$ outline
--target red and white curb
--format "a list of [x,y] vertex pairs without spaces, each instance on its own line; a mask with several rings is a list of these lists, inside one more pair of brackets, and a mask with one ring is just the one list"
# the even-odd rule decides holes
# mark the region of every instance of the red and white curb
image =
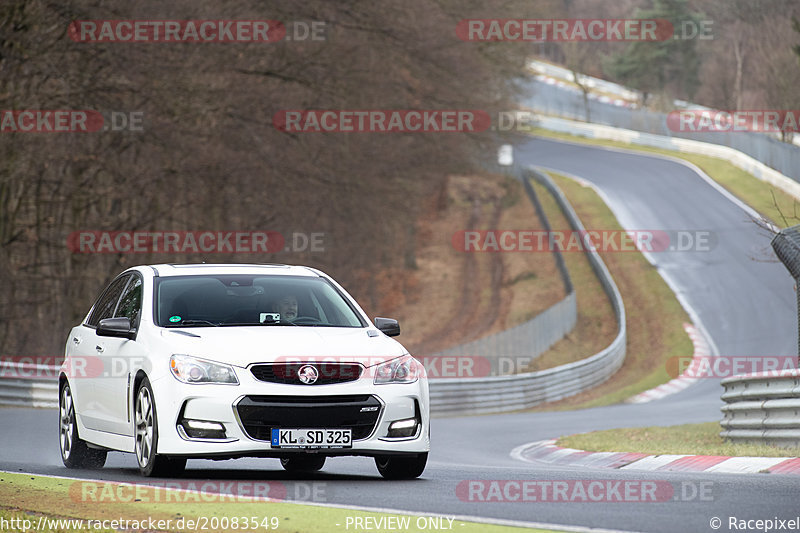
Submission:
[[645,471],[699,472],[736,474],[755,473],[789,474],[800,475],[800,458],[735,457],[691,455],[652,455],[630,452],[591,452],[555,446],[556,439],[551,439],[522,445],[512,450],[511,457],[526,462],[551,465]]
[[699,375],[700,364],[702,360],[706,360],[711,354],[711,349],[708,342],[698,328],[691,324],[684,323],[683,326],[694,346],[694,352],[692,361],[685,371],[679,376],[667,382],[652,389],[645,391],[625,400],[626,403],[645,403],[671,395],[681,391],[700,380],[690,375]]

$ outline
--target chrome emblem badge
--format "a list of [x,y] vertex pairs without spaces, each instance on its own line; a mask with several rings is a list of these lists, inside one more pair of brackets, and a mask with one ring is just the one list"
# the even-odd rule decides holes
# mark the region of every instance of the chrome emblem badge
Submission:
[[308,385],[312,385],[318,380],[319,374],[318,370],[314,366],[310,365],[304,365],[299,369],[298,374],[298,379],[303,383]]

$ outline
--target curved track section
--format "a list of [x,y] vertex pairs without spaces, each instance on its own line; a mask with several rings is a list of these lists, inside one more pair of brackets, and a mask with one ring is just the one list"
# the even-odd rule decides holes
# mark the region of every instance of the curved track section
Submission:
[[[705,380],[677,394],[645,404],[625,404],[580,411],[434,419],[432,428],[433,450],[422,480],[388,483],[379,477],[371,460],[363,458],[329,459],[324,472],[301,479],[283,472],[277,460],[189,461],[186,477],[197,479],[279,480],[287,485],[288,495],[309,482],[322,483],[325,503],[518,521],[647,532],[710,531],[709,520],[719,516],[727,532],[727,519],[791,518],[797,514],[797,480],[790,476],[720,475],[686,472],[631,472],[526,463],[511,458],[511,450],[526,443],[581,432],[615,427],[661,425],[720,420],[721,390],[718,380]],[[520,163],[557,169],[589,180],[604,194],[623,226],[629,229],[689,229],[714,231],[719,241],[713,252],[652,254],[654,262],[702,322],[722,355],[790,355],[795,348],[795,307],[791,280],[780,264],[766,261],[772,254],[768,236],[752,223],[748,215],[690,168],[672,161],[535,138],[516,151]],[[0,409],[0,469],[80,478],[140,482],[133,456],[110,453],[107,467],[99,471],[69,471],[62,467],[58,449],[57,416],[54,410]],[[472,502],[456,489],[467,480],[611,480],[661,480],[674,486],[678,498],[656,503],[585,502]],[[704,498],[681,498],[683,486],[696,487],[702,483],[709,489]]]

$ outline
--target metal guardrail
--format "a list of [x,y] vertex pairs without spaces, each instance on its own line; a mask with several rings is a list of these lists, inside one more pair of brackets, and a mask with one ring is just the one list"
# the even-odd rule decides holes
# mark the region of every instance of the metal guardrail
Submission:
[[[589,100],[589,120],[594,123],[665,136],[688,139],[730,147],[743,153],[800,183],[800,147],[772,138],[766,134],[751,132],[676,132],[669,129],[667,125],[666,114],[639,109],[635,110],[596,101]],[[587,120],[587,112],[583,98],[579,91],[572,91],[553,86],[531,79],[528,84],[529,88],[528,96],[523,100],[523,104],[539,113],[577,120]]]
[[571,292],[563,299],[524,323],[504,331],[491,335],[439,352],[436,356],[459,357],[479,355],[486,358],[491,363],[490,376],[496,376],[507,374],[512,374],[518,370],[503,357],[523,354],[531,360],[545,352],[574,328],[577,321],[577,306],[575,292]]
[[[525,173],[519,173],[518,177],[522,182],[524,188],[536,211],[544,230],[550,235],[552,228],[550,222],[534,188],[530,180],[525,177]],[[574,293],[574,287],[561,250],[556,247],[553,251],[556,266],[561,276],[567,294]]]
[[551,131],[561,132],[588,138],[612,140],[630,144],[654,147],[686,153],[705,155],[722,159],[751,174],[758,179],[774,186],[797,198],[800,198],[800,183],[784,175],[742,152],[726,146],[668,136],[646,133],[610,126],[555,117],[539,115],[536,122],[538,126]]
[[800,370],[769,372],[744,375],[723,379],[721,383],[725,390],[721,397],[726,404],[721,409],[724,415],[721,425],[723,429],[719,436],[736,443],[745,443],[768,444],[784,447],[800,447]]
[[[540,371],[515,375],[478,378],[430,379],[432,410],[435,414],[475,414],[518,410],[577,394],[607,380],[624,363],[626,343],[625,311],[621,296],[603,261],[595,251],[590,250],[587,256],[594,271],[611,301],[618,324],[618,332],[613,342],[602,351],[583,360]],[[57,367],[43,367],[38,364],[38,374],[29,369],[30,379],[0,379],[0,406],[58,407]],[[536,328],[563,328],[576,316],[575,293],[571,291],[566,298],[535,318],[539,320]],[[526,172],[526,178],[533,179],[545,187],[553,196],[574,230],[583,231],[584,227],[562,192],[548,176],[531,169]],[[513,329],[502,333],[519,336],[523,331]],[[529,336],[534,329],[521,336],[523,340]]]
[[0,406],[35,407],[43,407],[50,408],[58,406],[58,387],[57,378],[60,367],[47,365],[20,363],[10,363],[4,362],[2,366],[3,374],[11,373],[15,378],[4,378],[0,374]]
[[[571,278],[560,250],[554,249],[553,254],[566,294],[564,298],[526,322],[500,332],[441,351],[435,355],[448,357],[471,356],[479,354],[489,360],[491,367],[488,375],[493,376],[516,374],[519,370],[517,364],[510,364],[504,356],[508,355],[513,358],[513,354],[523,354],[531,361],[545,352],[572,330],[577,322],[577,302]],[[524,189],[535,209],[544,231],[549,233],[552,229],[549,220],[529,179],[523,179],[516,171],[514,177],[522,182]]]
[[[443,415],[496,413],[524,409],[577,394],[603,382],[613,375],[623,363],[626,355],[626,325],[624,305],[620,293],[607,268],[595,250],[588,250],[587,257],[611,302],[618,325],[618,332],[613,342],[604,350],[585,359],[545,370],[508,376],[499,376],[478,378],[430,379],[431,409],[434,414]],[[525,177],[535,180],[552,194],[574,231],[585,231],[584,227],[574,210],[558,187],[548,176],[530,168]]]

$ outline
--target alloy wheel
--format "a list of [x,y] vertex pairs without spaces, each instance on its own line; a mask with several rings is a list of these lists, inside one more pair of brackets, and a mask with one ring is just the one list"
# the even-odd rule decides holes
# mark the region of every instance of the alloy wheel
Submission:
[[138,462],[141,467],[146,467],[151,459],[152,452],[154,425],[152,398],[147,387],[141,387],[137,397],[135,413],[136,437],[136,441],[135,450]]

